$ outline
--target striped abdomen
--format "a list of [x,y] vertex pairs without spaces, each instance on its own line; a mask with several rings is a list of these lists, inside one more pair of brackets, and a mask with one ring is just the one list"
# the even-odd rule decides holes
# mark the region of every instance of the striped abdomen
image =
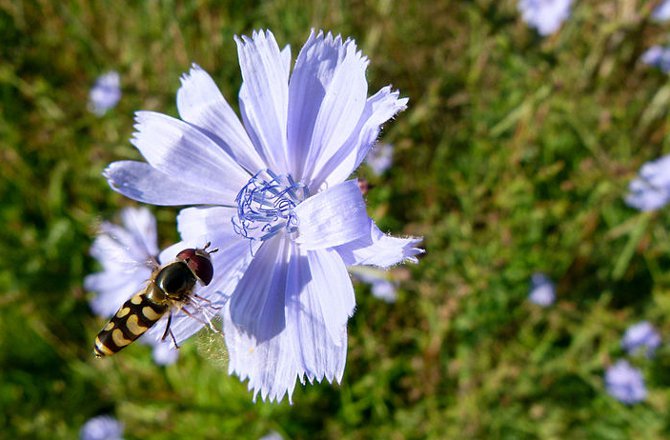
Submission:
[[111,356],[131,343],[143,334],[161,318],[167,311],[169,306],[167,302],[160,304],[150,298],[150,293],[153,282],[149,288],[135,295],[125,303],[103,329],[98,334],[95,341],[94,350],[96,357]]

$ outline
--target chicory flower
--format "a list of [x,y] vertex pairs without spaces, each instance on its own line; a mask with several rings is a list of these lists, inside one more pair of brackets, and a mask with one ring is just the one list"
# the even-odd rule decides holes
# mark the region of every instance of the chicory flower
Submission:
[[80,430],[79,436],[80,440],[123,440],[122,437],[124,428],[122,423],[110,416],[102,415],[91,418],[84,424]]
[[658,45],[654,45],[648,49],[642,54],[641,59],[643,63],[659,69],[665,73],[670,73],[670,48]]
[[393,153],[394,147],[390,144],[382,143],[373,147],[366,157],[366,162],[374,174],[378,176],[382,175],[392,165],[393,159]]
[[[157,242],[156,219],[147,208],[126,208],[121,211],[121,225],[105,222],[101,224],[99,232],[91,248],[91,255],[103,266],[103,271],[86,276],[84,280],[84,289],[97,294],[89,300],[93,312],[102,317],[112,317],[122,304],[145,286],[160,259]],[[162,320],[138,340],[154,346],[154,361],[161,366],[176,362],[179,352],[169,347],[169,341],[160,341],[166,324]]]
[[655,351],[661,345],[661,339],[660,335],[652,325],[647,321],[643,321],[630,326],[626,331],[621,341],[621,347],[629,353],[627,354],[633,354],[643,347],[647,356],[648,357],[652,357]]
[[379,135],[381,125],[406,107],[407,100],[387,86],[369,97],[365,73],[368,62],[352,40],[312,31],[292,70],[290,47],[280,49],[271,31],[262,31],[236,39],[243,82],[239,95],[241,122],[207,73],[196,65],[184,76],[176,98],[180,119],[153,112],[138,112],[134,144],[148,162],[124,161],[111,164],[104,173],[113,189],[135,200],[158,205],[199,205],[182,210],[178,218],[178,228],[185,242],[210,242],[220,251],[212,256],[215,275],[206,291],[220,292],[229,298],[222,310],[224,332],[229,355],[229,371],[246,380],[255,397],[280,401],[287,394],[290,401],[296,381],[342,381],[347,349],[347,322],[355,307],[354,291],[346,266],[357,265],[390,266],[406,261],[417,261],[419,238],[393,238],[381,232],[368,215],[356,180],[346,180],[361,163]]
[[352,276],[360,281],[370,285],[372,295],[377,298],[390,303],[394,303],[397,298],[397,282],[391,280],[387,271],[369,267],[355,267],[351,269]]
[[572,0],[520,0],[518,4],[518,8],[522,15],[522,19],[531,27],[535,28],[541,36],[547,36],[556,32],[564,21],[569,17],[571,8]]
[[652,13],[652,18],[657,21],[665,21],[670,19],[670,0],[663,0],[654,10]]
[[98,116],[104,115],[107,111],[116,106],[121,97],[120,78],[119,74],[115,71],[111,71],[99,76],[89,93],[89,110]]
[[649,211],[656,210],[666,205],[670,200],[670,155],[668,155],[656,160],[645,163],[640,169],[638,177],[631,181],[629,185],[629,193],[624,200],[631,207],[644,211]]
[[531,284],[529,296],[529,300],[533,303],[543,307],[547,307],[553,304],[556,296],[554,283],[545,275],[541,273],[534,273],[531,278]]
[[646,398],[647,392],[642,374],[640,370],[630,365],[628,361],[620,359],[617,363],[609,367],[605,373],[605,385],[608,393],[621,402],[627,404],[632,404],[640,402]]

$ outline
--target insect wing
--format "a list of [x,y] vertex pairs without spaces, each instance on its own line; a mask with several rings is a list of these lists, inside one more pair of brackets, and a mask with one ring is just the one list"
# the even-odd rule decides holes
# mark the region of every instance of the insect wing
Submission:
[[198,332],[204,327],[208,328],[214,332],[220,334],[220,330],[214,325],[219,318],[220,311],[228,299],[222,295],[214,295],[208,299],[202,297],[197,294],[192,294],[187,303],[177,304],[173,304],[171,326],[171,330],[176,339],[176,343],[180,344]]

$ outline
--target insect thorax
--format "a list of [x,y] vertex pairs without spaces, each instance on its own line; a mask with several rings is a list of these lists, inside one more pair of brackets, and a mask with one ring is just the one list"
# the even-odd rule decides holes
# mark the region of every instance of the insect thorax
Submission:
[[186,263],[181,261],[177,261],[168,265],[161,269],[155,280],[155,284],[160,289],[154,289],[163,291],[168,299],[176,301],[183,301],[191,294],[196,282],[196,277]]

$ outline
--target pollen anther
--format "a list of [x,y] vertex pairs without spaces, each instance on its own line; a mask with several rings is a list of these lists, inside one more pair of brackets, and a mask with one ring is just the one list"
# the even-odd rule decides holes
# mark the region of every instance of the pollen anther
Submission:
[[294,212],[296,206],[309,196],[308,189],[304,184],[294,181],[290,175],[278,175],[270,170],[261,170],[253,176],[245,186],[241,189],[236,198],[237,208],[237,215],[231,218],[235,232],[248,239],[262,241],[266,240],[283,230],[289,234],[297,235],[298,227],[298,219]]

